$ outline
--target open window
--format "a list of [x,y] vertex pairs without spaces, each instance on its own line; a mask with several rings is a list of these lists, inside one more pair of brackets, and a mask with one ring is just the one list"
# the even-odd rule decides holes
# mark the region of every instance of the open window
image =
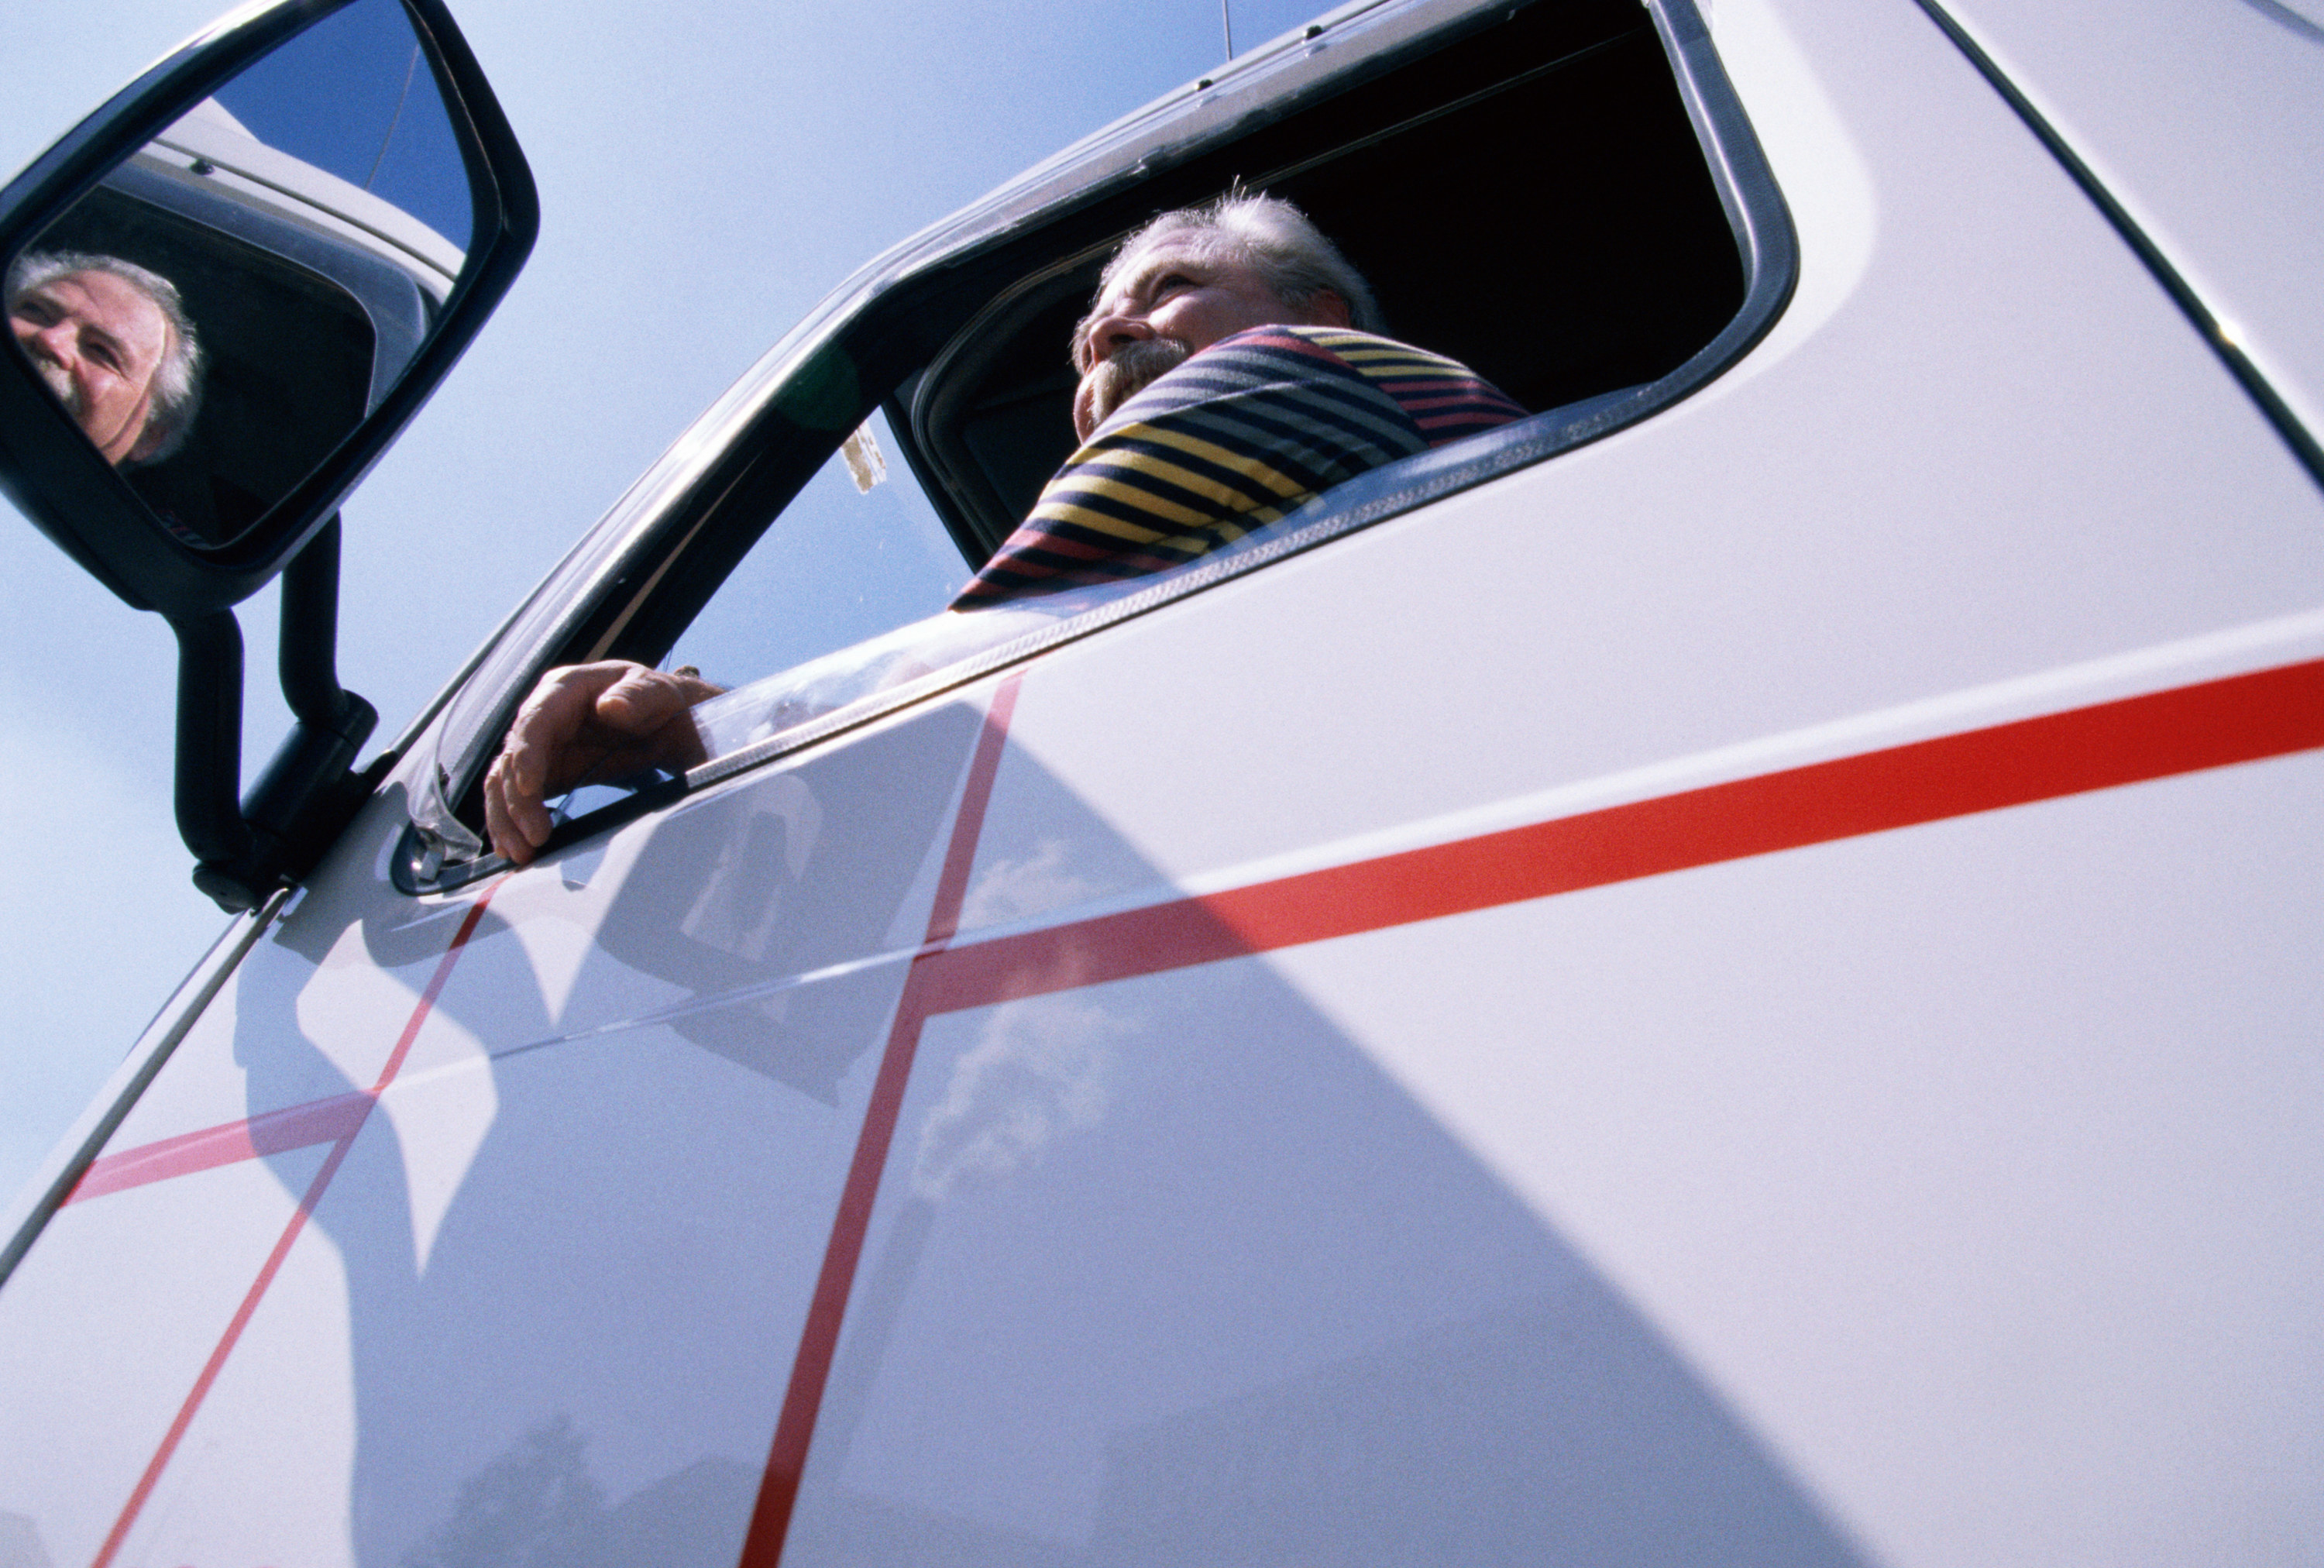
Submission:
[[982,306],[884,406],[912,461],[949,509],[964,551],[981,561],[1007,536],[1074,447],[1069,412],[1074,382],[1064,347],[1115,241],[1154,210],[1213,198],[1233,180],[1289,198],[1306,211],[1375,286],[1393,336],[1462,361],[1536,412],[1655,381],[1677,368],[1734,318],[1743,302],[1743,270],[1734,236],[1649,13],[1632,4],[1535,5],[1429,57],[1200,157],[1141,188],[1137,201],[1100,205],[1094,224],[1060,225],[1063,257],[1012,283]]
[[[1733,362],[1770,323],[1789,292],[1793,264],[1787,220],[1689,0],[1593,0],[1480,7],[1462,0],[1414,0],[1334,15],[1095,140],[1088,155],[1044,167],[920,249],[888,262],[801,334],[760,387],[729,399],[726,442],[619,543],[601,533],[602,558],[578,564],[604,586],[583,606],[539,610],[533,635],[503,640],[511,679],[447,723],[438,777],[447,790],[406,856],[412,885],[469,874],[481,770],[532,671],[546,664],[614,657],[659,665],[700,616],[796,620],[792,604],[835,597],[818,583],[795,597],[771,586],[835,550],[876,557],[840,506],[816,502],[837,544],[817,545],[780,517],[795,497],[838,494],[841,438],[868,429],[918,536],[890,554],[926,585],[854,622],[838,616],[784,669],[702,668],[714,679],[752,682],[704,713],[710,761],[656,792],[581,816],[560,837],[577,835],[1063,640],[1606,433],[1683,395]],[[1214,198],[1238,182],[1296,201],[1374,283],[1393,336],[1461,360],[1511,394],[1536,417],[1364,475],[1223,551],[1164,576],[946,616],[941,583],[964,578],[1006,539],[1074,446],[1067,339],[1113,246],[1156,212]],[[927,540],[940,529],[960,558],[956,570],[927,569]]]

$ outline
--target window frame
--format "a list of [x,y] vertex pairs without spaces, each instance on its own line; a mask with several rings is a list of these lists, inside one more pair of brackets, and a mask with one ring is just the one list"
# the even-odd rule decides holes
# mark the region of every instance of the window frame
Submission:
[[[925,336],[933,301],[970,298],[984,303],[934,318],[972,324],[1096,254],[1121,228],[1091,216],[1130,205],[1170,173],[1336,92],[1387,74],[1504,19],[1504,8],[1467,0],[1393,0],[1335,12],[1324,22],[1384,36],[1337,39],[1355,58],[1324,60],[1314,30],[1241,63],[1246,114],[1210,78],[1117,125],[937,229],[874,262],[788,336],[670,449],[521,608],[398,747],[438,721],[437,822],[480,788],[484,767],[541,669],[613,657],[655,663],[770,522],[876,405],[893,421],[909,406],[917,374],[963,334],[954,327],[932,346]],[[1643,0],[1738,250],[1743,299],[1734,317],[1682,364],[1654,381],[1573,403],[1377,469],[1333,489],[1238,544],[1159,576],[1051,596],[1049,615],[918,677],[881,689],[559,825],[541,852],[545,856],[733,778],[1189,595],[1613,434],[1686,399],[1740,361],[1780,318],[1797,280],[1797,241],[1787,208],[1693,0]],[[501,857],[450,858],[460,844],[429,825],[424,800],[390,859],[392,881],[405,894],[448,892],[509,868]],[[940,492],[908,444],[905,455],[933,499]],[[954,532],[972,565],[983,540]]]

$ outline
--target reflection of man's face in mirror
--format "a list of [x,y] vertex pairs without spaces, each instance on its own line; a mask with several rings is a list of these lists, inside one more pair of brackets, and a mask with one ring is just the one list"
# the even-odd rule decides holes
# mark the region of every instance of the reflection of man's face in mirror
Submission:
[[152,460],[166,453],[190,419],[198,357],[171,286],[162,279],[108,257],[29,257],[14,270],[8,301],[10,326],[16,343],[42,380],[106,460],[116,465]]

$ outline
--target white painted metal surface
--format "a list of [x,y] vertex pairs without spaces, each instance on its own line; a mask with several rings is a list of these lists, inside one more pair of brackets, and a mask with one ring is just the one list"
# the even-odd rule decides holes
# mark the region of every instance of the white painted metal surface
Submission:
[[[1058,649],[474,890],[409,899],[385,880],[410,763],[206,1011],[0,1295],[0,1499],[59,1563],[761,1563],[779,1493],[791,1563],[2301,1563],[2324,1537],[2324,1360],[2316,1351],[2324,1154],[2315,741],[2105,788],[1998,782],[1992,809],[1858,806],[1960,736],[1998,779],[2034,758],[2064,779],[2100,745],[2081,724],[2182,689],[2209,715],[2313,704],[2324,640],[2324,496],[2138,258],[1973,66],[1912,4],[1717,0],[1712,33],[1794,217],[1802,269],[1789,311],[1733,373],[1644,424]],[[1609,811],[1707,802],[1684,833],[1749,835],[1798,776],[1769,852],[1674,850],[1671,869],[1548,886]],[[1537,894],[1478,892],[1520,834],[1548,845]]]
[[2015,0],[1965,0],[1947,5],[2124,205],[2311,431],[2324,426],[2324,302],[2315,283],[2324,272],[2324,227],[2313,220],[2324,201],[2324,25],[2281,0],[2142,0],[2113,8],[2096,25],[2064,8]]

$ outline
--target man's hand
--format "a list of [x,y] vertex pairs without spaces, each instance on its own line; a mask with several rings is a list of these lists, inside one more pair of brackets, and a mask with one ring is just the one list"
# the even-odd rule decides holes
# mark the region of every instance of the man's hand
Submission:
[[546,799],[580,785],[658,767],[681,769],[704,761],[702,743],[691,720],[689,708],[723,689],[689,673],[667,673],[626,661],[610,660],[549,669],[525,700],[484,779],[486,826],[493,850],[517,864],[529,863],[549,835],[552,824]]

